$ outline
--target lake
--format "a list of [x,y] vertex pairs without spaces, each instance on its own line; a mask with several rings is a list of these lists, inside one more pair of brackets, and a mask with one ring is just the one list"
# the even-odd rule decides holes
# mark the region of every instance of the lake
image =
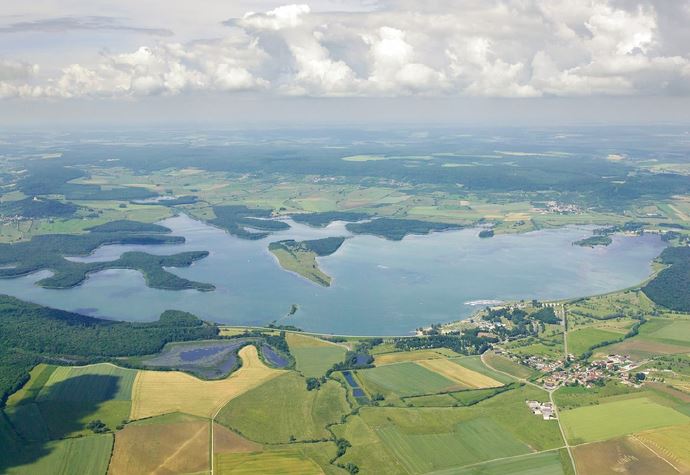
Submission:
[[[573,241],[591,235],[590,227],[572,227],[479,239],[477,229],[441,232],[425,236],[409,236],[398,242],[362,235],[350,237],[335,254],[318,259],[322,270],[333,277],[332,287],[324,288],[282,269],[268,249],[269,242],[285,239],[313,239],[331,236],[351,236],[342,223],[333,223],[325,228],[314,228],[287,220],[291,228],[258,241],[242,240],[182,214],[160,222],[188,240],[184,244],[156,246],[130,245],[102,246],[91,256],[73,259],[82,261],[113,260],[125,251],[138,250],[155,254],[170,254],[184,251],[207,250],[211,255],[187,268],[170,270],[183,277],[216,285],[214,292],[156,290],[147,287],[141,274],[131,270],[108,270],[91,275],[82,286],[64,290],[44,289],[33,284],[50,273],[41,272],[20,278],[0,280],[0,292],[45,305],[107,318],[136,321],[151,321],[166,309],[186,310],[206,319],[229,324],[261,325],[274,321],[318,332],[358,335],[404,335],[419,327],[468,317],[477,308],[466,303],[479,300],[556,299],[577,297],[612,291],[640,283],[650,274],[652,261],[666,246],[657,235],[614,236],[611,246],[591,249],[572,245]],[[288,316],[292,303],[300,306],[295,315]]]

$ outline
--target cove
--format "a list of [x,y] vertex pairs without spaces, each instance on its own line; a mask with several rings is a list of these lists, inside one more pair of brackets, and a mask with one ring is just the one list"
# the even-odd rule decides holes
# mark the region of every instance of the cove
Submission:
[[[142,251],[154,254],[171,254],[188,251],[209,251],[210,255],[187,268],[167,269],[181,277],[215,285],[217,290],[211,292],[158,290],[147,287],[141,274],[131,270],[107,270],[93,274],[80,286],[68,289],[44,289],[33,284],[50,273],[41,272],[19,278],[0,280],[0,292],[45,305],[107,318],[135,321],[153,321],[165,309],[186,310],[206,319],[225,324],[264,325],[274,320],[315,332],[356,335],[405,335],[420,326],[466,318],[477,308],[465,303],[480,300],[553,299],[570,298],[607,292],[635,285],[649,276],[652,261],[666,246],[657,235],[614,236],[611,246],[593,248],[573,246],[572,242],[591,235],[591,228],[574,226],[515,235],[499,235],[489,239],[478,239],[478,229],[439,232],[424,236],[408,236],[399,242],[366,235],[352,236],[339,221],[325,228],[314,228],[287,220],[291,228],[254,241],[236,238],[219,229],[181,214],[158,223],[172,229],[172,234],[186,237],[185,244],[147,245],[107,245],[96,250],[92,255],[72,259],[86,262],[115,260],[125,251]],[[318,258],[320,268],[333,278],[331,287],[325,288],[282,269],[268,250],[269,242],[287,239],[301,240],[325,238],[331,236],[348,236],[339,250],[330,256]],[[293,303],[300,307],[296,314],[287,316]]]

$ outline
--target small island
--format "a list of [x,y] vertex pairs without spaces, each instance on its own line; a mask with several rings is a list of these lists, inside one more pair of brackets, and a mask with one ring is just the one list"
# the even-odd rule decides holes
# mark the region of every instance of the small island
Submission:
[[611,244],[612,240],[610,236],[605,234],[598,234],[574,242],[573,244],[584,247],[607,246]]
[[434,232],[462,229],[462,226],[455,224],[424,221],[411,219],[389,218],[377,218],[369,221],[352,223],[346,224],[346,229],[355,234],[368,234],[394,241],[399,241],[409,234],[424,235]]
[[494,236],[494,234],[495,234],[493,229],[484,229],[479,232],[479,238],[490,238]]
[[331,277],[321,271],[318,267],[316,260],[317,257],[327,256],[332,254],[338,250],[344,241],[345,237],[330,237],[322,239],[301,241],[289,240],[285,240],[274,242],[269,245],[269,251],[274,254],[281,266],[287,270],[298,274],[321,286],[329,287],[331,283]]

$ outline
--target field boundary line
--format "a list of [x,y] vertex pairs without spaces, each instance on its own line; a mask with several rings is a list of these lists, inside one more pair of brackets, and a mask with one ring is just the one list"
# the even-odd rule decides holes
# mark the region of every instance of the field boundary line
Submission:
[[659,458],[665,462],[675,470],[680,473],[682,473],[681,470],[664,457],[647,444],[642,440],[636,436],[635,435],[631,435],[630,437],[641,443],[644,446],[653,453]]
[[[538,451],[531,452],[512,456],[503,457],[487,460],[457,467],[453,467],[453,469],[464,469],[473,467],[493,462],[527,457],[539,454],[552,452],[560,450],[566,447],[565,444],[564,446]],[[443,473],[448,469],[443,469],[439,471],[430,472],[426,475],[432,475],[436,473]]]

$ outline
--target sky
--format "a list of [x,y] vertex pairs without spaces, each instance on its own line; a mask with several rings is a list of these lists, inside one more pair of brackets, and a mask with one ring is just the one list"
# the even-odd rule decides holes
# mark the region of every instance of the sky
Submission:
[[149,123],[186,122],[274,124],[401,122],[476,123],[481,124],[690,123],[690,0],[319,0],[294,4],[265,0],[32,0],[0,3],[0,124],[26,125],[64,122],[85,123]]

